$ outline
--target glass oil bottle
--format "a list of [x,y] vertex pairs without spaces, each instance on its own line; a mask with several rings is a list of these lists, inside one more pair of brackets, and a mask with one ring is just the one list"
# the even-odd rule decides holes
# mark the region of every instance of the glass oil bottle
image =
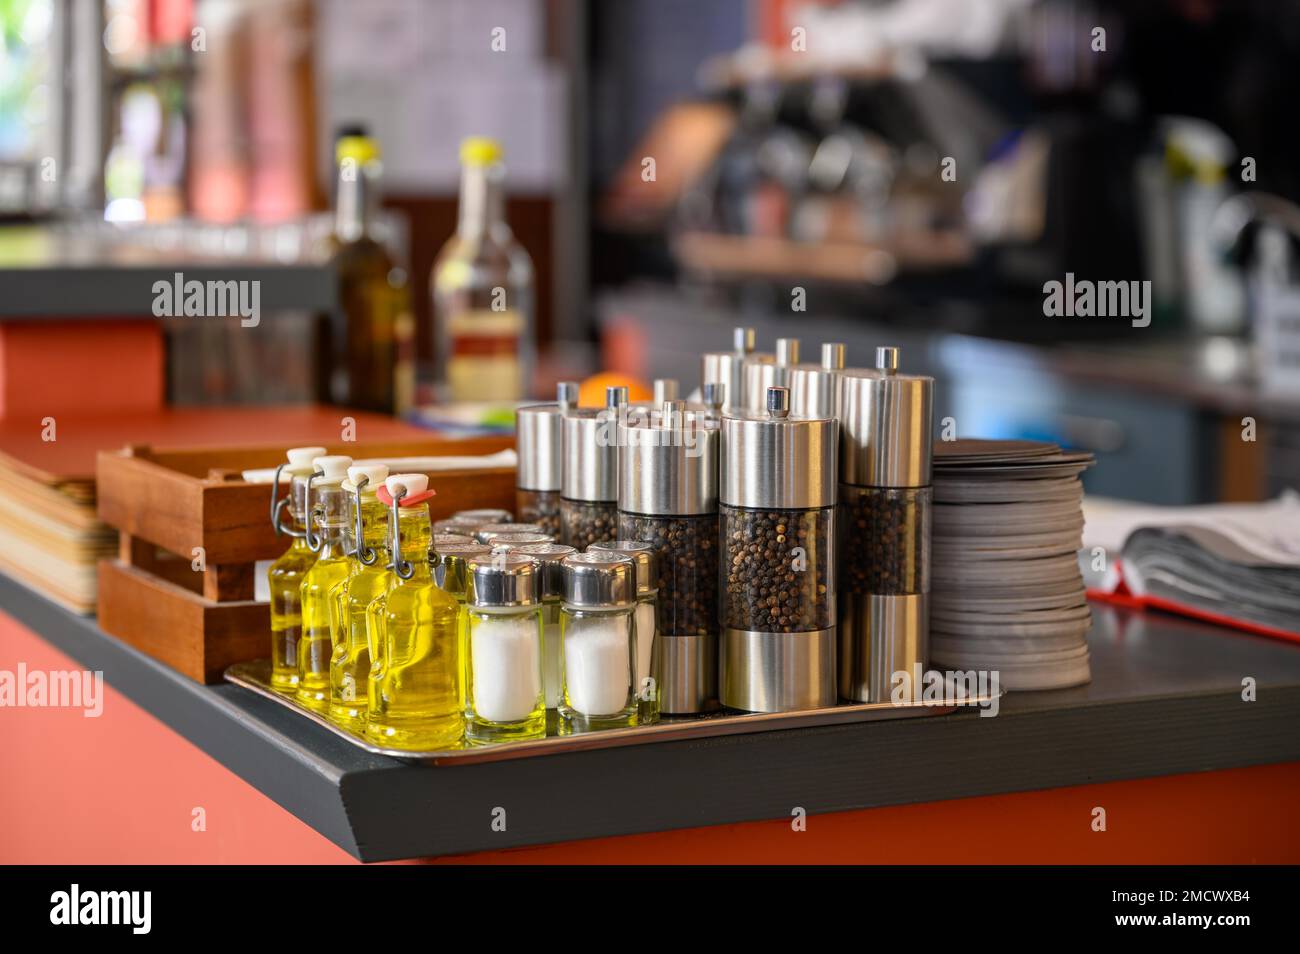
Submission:
[[348,576],[334,587],[332,594],[337,625],[332,634],[333,647],[330,666],[330,719],[357,732],[364,728],[371,659],[368,645],[366,609],[374,599],[387,591],[393,575],[387,568],[387,509],[376,494],[389,474],[384,464],[351,467],[341,486],[347,496],[348,514]]
[[352,130],[336,139],[337,184],[335,198],[335,227],[328,243],[331,264],[338,277],[339,308],[328,317],[328,334],[317,387],[318,398],[329,403],[402,416],[414,402],[414,326],[405,271],[396,264],[375,230],[375,211],[379,205],[382,164],[379,143],[370,136]]
[[[468,591],[468,562],[476,558],[485,558],[493,552],[493,547],[472,540],[462,543],[437,545],[435,533],[435,545],[429,550],[429,560],[435,583],[458,601],[458,632],[459,654],[463,667],[466,659],[467,623],[465,608]],[[466,686],[465,675],[462,667],[461,685]]]
[[428,501],[434,493],[427,489],[428,477],[421,474],[390,475],[378,497],[389,509],[390,566],[396,578],[385,598],[382,612],[370,614],[372,647],[379,648],[371,666],[366,736],[377,744],[404,749],[446,749],[460,746],[464,730],[459,628],[460,603],[434,581],[427,556],[432,537]]
[[[326,452],[324,447],[299,447],[287,451],[288,462],[278,467],[272,489],[271,519],[278,535],[289,535],[292,539],[291,545],[268,569],[268,581],[270,594],[272,687],[281,692],[294,693],[299,680],[297,652],[302,623],[300,591],[303,578],[316,560],[316,553],[308,546],[306,536],[306,483],[314,471],[313,460]],[[286,498],[278,498],[281,473],[290,476],[290,492]]]
[[348,575],[349,563],[345,538],[347,523],[347,496],[341,485],[351,464],[351,457],[332,455],[316,458],[316,473],[307,481],[308,529],[307,543],[316,552],[317,560],[304,577],[301,588],[302,634],[298,646],[299,681],[296,692],[296,701],[310,708],[323,711],[328,708],[334,607],[331,597],[332,588]]

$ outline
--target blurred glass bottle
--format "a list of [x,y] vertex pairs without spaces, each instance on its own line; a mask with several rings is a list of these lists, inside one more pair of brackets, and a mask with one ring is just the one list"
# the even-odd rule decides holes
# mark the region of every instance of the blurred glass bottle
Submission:
[[504,217],[504,168],[500,143],[491,139],[475,137],[464,140],[460,152],[462,168],[457,233],[443,246],[434,265],[432,280],[439,367],[438,379],[447,399],[455,401],[519,400],[527,396],[533,361],[534,274],[531,259],[515,238]]
[[334,230],[327,245],[338,278],[339,306],[330,316],[319,348],[318,398],[325,402],[365,410],[402,415],[409,410],[414,398],[414,330],[405,271],[396,266],[382,243],[372,233],[373,212],[378,203],[381,159],[378,143],[357,127],[342,130],[336,142],[337,180]]

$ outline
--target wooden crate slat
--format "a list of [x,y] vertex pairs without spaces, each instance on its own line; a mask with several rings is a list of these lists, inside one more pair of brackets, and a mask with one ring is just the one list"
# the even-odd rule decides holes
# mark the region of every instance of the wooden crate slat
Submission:
[[116,560],[103,560],[99,566],[98,624],[107,632],[192,679],[207,684],[219,682],[225,669],[231,664],[267,656],[270,643],[269,604],[250,601],[217,604],[168,581]]
[[[317,445],[326,447],[327,454],[339,454],[357,458],[428,456],[483,456],[514,448],[514,440],[506,435],[457,439],[435,438],[417,442],[342,442]],[[239,471],[274,467],[285,461],[285,447],[205,448],[174,450],[139,449],[138,453],[167,468],[195,477],[205,477],[211,467]]]
[[[200,449],[169,452],[136,446],[121,452],[98,455],[99,517],[120,530],[119,559],[101,561],[99,575],[99,623],[107,631],[198,682],[217,682],[228,665],[267,656],[270,648],[269,604],[252,601],[256,579],[255,561],[277,558],[291,544],[288,537],[276,537],[269,521],[270,484],[246,484],[238,475],[245,469],[271,467],[283,460],[283,448]],[[499,468],[430,472],[432,517],[439,520],[458,510],[477,508],[515,508],[515,468]],[[494,437],[459,440],[338,444],[327,450],[358,458],[430,456],[480,456],[513,447],[511,438]],[[194,569],[195,547],[203,547],[203,570]]]
[[193,547],[203,544],[203,482],[142,458],[118,453],[101,453],[98,458],[97,479],[98,512],[101,520],[121,531],[180,555],[189,556]]

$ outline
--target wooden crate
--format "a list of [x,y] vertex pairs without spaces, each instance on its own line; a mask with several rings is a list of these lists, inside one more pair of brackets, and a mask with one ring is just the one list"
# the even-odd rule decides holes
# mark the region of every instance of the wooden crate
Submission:
[[[129,447],[120,452],[99,454],[97,468],[99,518],[120,531],[118,558],[101,561],[99,568],[98,618],[102,629],[196,681],[214,684],[228,665],[270,655],[269,604],[254,600],[255,561],[278,558],[289,546],[289,538],[276,536],[269,522],[270,484],[250,484],[241,479],[242,470],[277,466],[284,458],[282,450],[265,448],[179,451],[155,451],[145,447]],[[430,485],[438,492],[429,505],[435,521],[460,510],[489,507],[514,510],[515,479],[514,467],[430,472]],[[489,454],[514,446],[512,439],[494,437],[393,443],[355,443],[330,445],[328,452],[358,459]],[[202,570],[194,566],[198,546],[202,548]]]

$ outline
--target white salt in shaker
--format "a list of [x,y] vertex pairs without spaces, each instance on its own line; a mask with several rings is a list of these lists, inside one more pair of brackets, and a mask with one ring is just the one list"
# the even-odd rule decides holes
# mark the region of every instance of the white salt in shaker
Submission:
[[632,560],[636,567],[637,602],[635,616],[637,641],[636,656],[636,690],[639,706],[639,724],[651,724],[659,719],[659,673],[652,672],[657,628],[658,570],[658,552],[650,543],[629,539],[617,539],[612,541],[592,544],[587,551],[608,551],[622,554]]
[[637,647],[635,617],[637,601],[635,564],[625,555],[609,551],[592,551],[570,555],[563,560],[564,598],[561,609],[561,645],[564,686],[559,707],[561,733],[638,725],[638,702],[635,690]]
[[468,564],[466,693],[467,739],[473,745],[544,737],[547,729],[543,685],[543,638],[539,565],[530,557],[514,553],[500,552],[471,559]]
[[527,555],[538,562],[541,579],[541,596],[543,620],[543,648],[544,652],[543,677],[547,710],[557,709],[562,689],[560,638],[561,608],[563,600],[563,558],[578,552],[572,547],[561,544],[544,542],[524,545],[515,548],[514,552]]

